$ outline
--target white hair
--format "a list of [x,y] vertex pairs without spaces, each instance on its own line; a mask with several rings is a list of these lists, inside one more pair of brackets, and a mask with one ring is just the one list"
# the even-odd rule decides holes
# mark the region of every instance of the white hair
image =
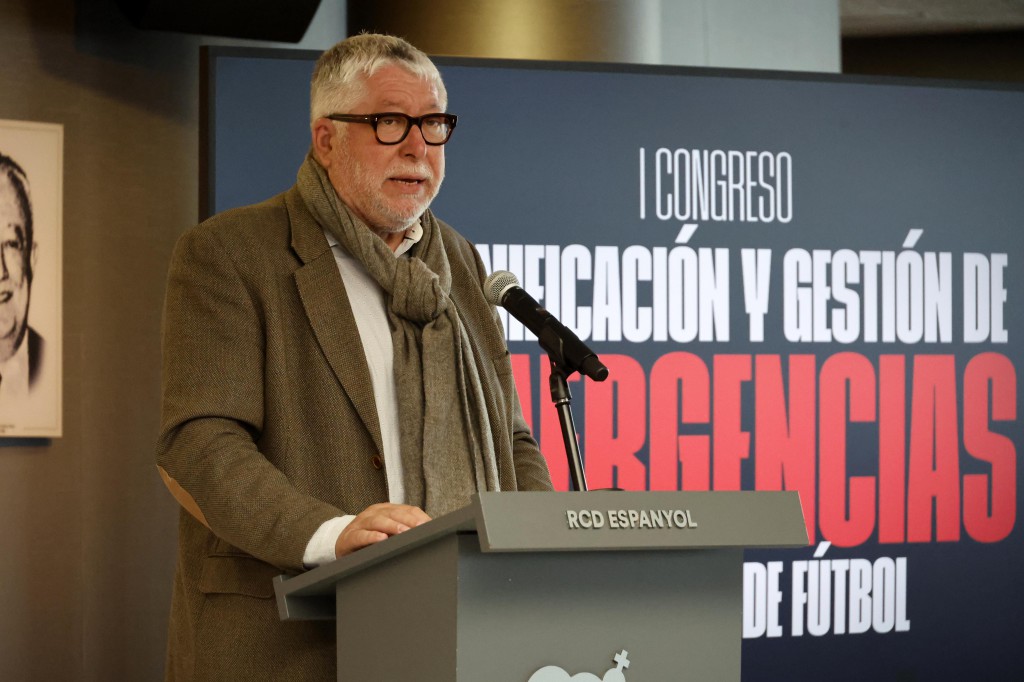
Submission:
[[447,105],[447,94],[439,72],[427,55],[403,39],[389,35],[364,33],[345,39],[323,53],[317,62],[312,75],[311,88],[310,122],[332,113],[352,113],[348,110],[365,95],[365,80],[385,66],[396,65],[425,80],[436,88],[443,111]]

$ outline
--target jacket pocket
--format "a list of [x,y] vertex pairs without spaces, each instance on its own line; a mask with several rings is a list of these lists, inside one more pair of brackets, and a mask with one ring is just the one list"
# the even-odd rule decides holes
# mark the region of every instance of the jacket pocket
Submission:
[[284,572],[278,568],[250,556],[240,555],[217,554],[208,556],[203,561],[199,590],[205,594],[236,594],[269,600],[274,595],[273,578]]

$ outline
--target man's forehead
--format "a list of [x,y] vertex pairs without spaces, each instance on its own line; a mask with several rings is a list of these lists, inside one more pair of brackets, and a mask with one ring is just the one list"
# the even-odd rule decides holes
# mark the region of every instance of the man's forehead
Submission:
[[436,83],[432,80],[416,74],[396,65],[390,65],[382,67],[363,81],[365,92],[361,103],[379,107],[389,107],[396,108],[409,105],[412,98],[415,104],[436,110],[441,108],[441,97]]
[[[405,98],[392,96],[388,93],[382,93],[377,99],[378,103],[385,105],[398,105],[406,102]],[[429,103],[435,106],[439,106],[439,99],[436,95],[436,91],[434,91],[429,98]]]

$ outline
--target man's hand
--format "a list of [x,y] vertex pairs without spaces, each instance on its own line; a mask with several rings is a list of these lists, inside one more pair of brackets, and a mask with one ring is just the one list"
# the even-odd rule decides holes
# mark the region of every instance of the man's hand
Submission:
[[335,557],[341,557],[357,550],[385,539],[431,520],[429,516],[421,509],[413,506],[385,503],[370,505],[357,515],[340,534],[335,544]]

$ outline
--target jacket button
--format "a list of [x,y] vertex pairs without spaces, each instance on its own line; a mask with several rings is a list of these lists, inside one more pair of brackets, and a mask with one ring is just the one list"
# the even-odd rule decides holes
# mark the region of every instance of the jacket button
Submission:
[[383,468],[383,461],[380,455],[375,454],[371,457],[370,461],[372,465],[375,469],[380,470]]

